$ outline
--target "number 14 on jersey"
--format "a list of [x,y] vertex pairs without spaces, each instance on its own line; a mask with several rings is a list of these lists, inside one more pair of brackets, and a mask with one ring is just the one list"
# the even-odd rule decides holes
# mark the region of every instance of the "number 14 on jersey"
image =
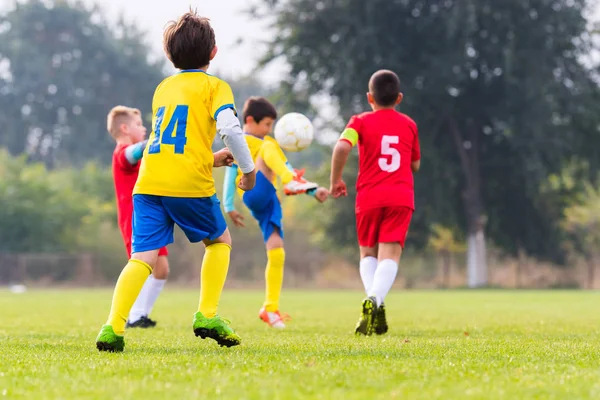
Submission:
[[148,149],[148,154],[156,154],[161,152],[161,145],[174,145],[174,154],[183,154],[187,141],[186,132],[189,106],[185,105],[178,105],[172,115],[167,125],[161,133],[166,108],[164,106],[158,108],[154,117],[154,137]]

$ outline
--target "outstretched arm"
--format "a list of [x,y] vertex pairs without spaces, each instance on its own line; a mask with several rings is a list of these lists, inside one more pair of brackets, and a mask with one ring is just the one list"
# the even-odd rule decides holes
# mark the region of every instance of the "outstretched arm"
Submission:
[[136,165],[142,158],[144,150],[148,141],[144,139],[144,141],[133,144],[125,148],[124,154],[126,159],[131,166]]
[[331,184],[330,191],[335,198],[347,195],[347,189],[345,184],[342,179],[343,170],[347,162],[348,157],[352,149],[351,143],[346,140],[339,140],[334,149],[332,157],[330,181]]

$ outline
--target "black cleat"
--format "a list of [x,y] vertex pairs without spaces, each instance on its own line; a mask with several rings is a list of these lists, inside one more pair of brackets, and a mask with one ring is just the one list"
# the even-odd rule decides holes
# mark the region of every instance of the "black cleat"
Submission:
[[357,324],[355,328],[355,334],[368,336],[372,335],[374,328],[374,324],[377,312],[377,305],[375,297],[368,297],[363,300],[362,305],[362,310],[361,315]]
[[382,335],[388,332],[388,325],[386,320],[385,305],[382,303],[377,309],[377,310],[374,322],[374,330],[377,335]]
[[153,320],[151,319],[146,316],[142,316],[141,318],[136,321],[132,323],[128,321],[126,325],[126,328],[150,328],[155,327],[157,323]]

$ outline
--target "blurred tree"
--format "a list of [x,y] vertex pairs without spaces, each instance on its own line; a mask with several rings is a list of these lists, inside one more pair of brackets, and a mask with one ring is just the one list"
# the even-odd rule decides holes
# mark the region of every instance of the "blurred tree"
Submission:
[[457,236],[453,229],[437,224],[432,225],[432,233],[429,239],[429,247],[435,251],[442,263],[442,272],[441,276],[442,280],[442,287],[447,288],[450,286],[450,270],[452,263],[453,256],[458,253],[462,253],[466,250],[465,245],[457,239]]
[[564,214],[563,226],[572,236],[574,246],[584,257],[588,266],[587,283],[588,290],[594,287],[596,264],[600,255],[600,190],[588,184],[585,191],[580,197],[579,201],[565,209]]
[[0,210],[0,252],[14,253],[34,251],[39,252],[66,251],[73,251],[78,239],[76,233],[85,216],[91,211],[90,198],[81,193],[63,185],[59,187],[54,186],[49,174],[44,165],[39,163],[27,164],[24,156],[13,158],[4,149],[0,154],[0,202],[2,206]]
[[[377,69],[388,68],[399,72],[406,98],[401,108],[418,122],[423,152],[423,168],[416,179],[417,210],[410,236],[425,246],[430,224],[436,222],[449,226],[463,226],[467,232],[469,285],[473,287],[487,284],[487,271],[484,232],[507,251],[514,252],[521,246],[532,255],[562,261],[558,219],[549,217],[540,203],[539,183],[550,174],[560,171],[563,162],[574,156],[590,159],[591,171],[597,170],[599,157],[598,134],[600,92],[593,78],[592,68],[586,68],[581,61],[594,47],[583,13],[592,2],[584,0],[505,0],[435,0],[424,2],[420,0],[348,0],[332,1],[310,0],[262,0],[253,13],[275,14],[274,25],[276,32],[264,62],[283,56],[290,66],[288,79],[296,80],[292,92],[329,93],[338,100],[344,117],[367,109],[364,95],[369,77]],[[352,197],[340,201],[328,229],[344,245],[357,243],[350,216]],[[354,184],[355,171],[348,171],[348,184]]]
[[3,129],[0,135],[0,144],[15,154],[26,152],[32,160],[42,161],[48,165],[73,164],[81,165],[90,159],[98,159],[105,163],[109,163],[113,144],[106,131],[106,115],[114,105],[121,104],[138,107],[146,116],[150,111],[153,90],[163,77],[162,62],[149,61],[150,48],[143,40],[144,33],[136,25],[120,18],[112,27],[104,20],[99,7],[88,7],[80,2],[29,0],[25,2],[16,2],[11,10],[0,16],[0,107],[3,111],[0,118]]

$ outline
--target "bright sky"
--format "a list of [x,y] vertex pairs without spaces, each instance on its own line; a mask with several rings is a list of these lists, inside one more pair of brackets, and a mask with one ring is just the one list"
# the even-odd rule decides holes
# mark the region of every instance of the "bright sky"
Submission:
[[[109,16],[116,16],[122,11],[127,18],[138,22],[141,29],[148,32],[148,40],[162,56],[162,34],[165,24],[187,11],[190,6],[197,9],[199,13],[210,18],[216,35],[219,52],[212,64],[211,69],[229,77],[235,77],[251,72],[259,56],[263,53],[261,43],[268,39],[267,21],[253,20],[243,12],[255,0],[168,0],[159,2],[144,0],[97,0],[96,3],[101,5],[107,12]],[[276,81],[277,74],[282,73],[282,65],[267,69],[260,76],[270,82]],[[84,0],[91,3],[95,0]]]

